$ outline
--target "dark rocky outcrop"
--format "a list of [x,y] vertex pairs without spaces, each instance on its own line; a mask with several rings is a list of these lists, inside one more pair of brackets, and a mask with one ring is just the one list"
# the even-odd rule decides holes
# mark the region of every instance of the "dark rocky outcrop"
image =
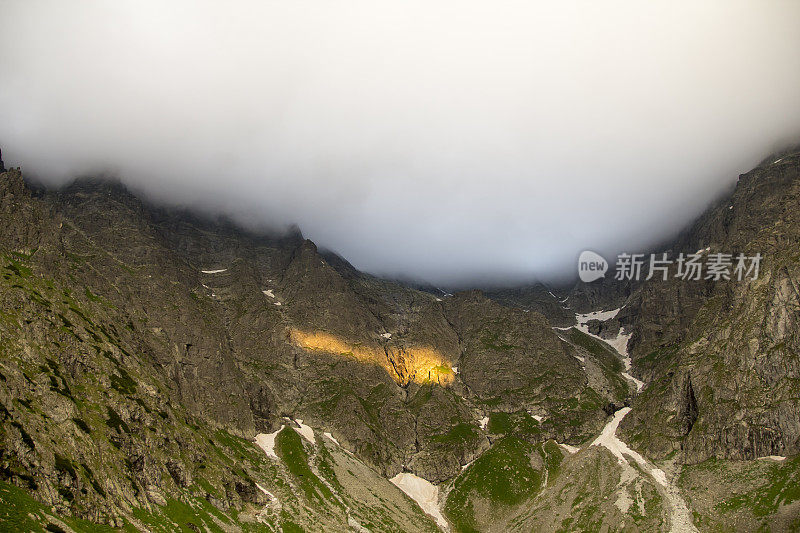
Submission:
[[[0,400],[5,407],[0,479],[31,488],[38,499],[62,512],[116,524],[130,509],[163,504],[180,494],[197,492],[200,481],[224,475],[225,462],[216,451],[222,438],[252,440],[257,433],[277,431],[284,417],[300,418],[313,427],[329,431],[361,460],[388,478],[405,469],[437,483],[450,479],[491,444],[477,420],[493,412],[549,412],[552,418],[527,439],[582,439],[599,429],[603,421],[602,404],[620,400],[608,386],[594,391],[568,345],[555,334],[543,316],[504,307],[474,291],[444,298],[360,273],[338,257],[322,253],[296,230],[285,234],[258,234],[180,211],[149,205],[118,183],[97,179],[81,180],[61,190],[31,193],[18,171],[0,174],[0,251],[3,270],[0,331],[3,367]],[[256,471],[244,469],[225,481],[225,493],[204,492],[229,509],[265,503],[251,479]],[[316,345],[297,344],[297,331],[322,342]],[[85,463],[90,475],[74,465]]]
[[800,257],[797,253],[800,234],[800,154],[794,153],[773,160],[741,176],[734,192],[713,207],[675,242],[673,251],[763,255],[758,279],[648,282],[633,292],[619,318],[635,332],[630,345],[636,370],[650,385],[634,404],[634,411],[623,423],[620,430],[652,456],[663,456],[680,447],[685,462],[699,462],[710,457],[744,459],[770,455],[791,455],[800,451],[800,412],[798,378],[800,301],[795,280],[800,279]]
[[680,431],[683,436],[688,435],[696,421],[698,417],[698,408],[690,375],[687,373],[683,383],[678,409],[678,414],[680,426]]

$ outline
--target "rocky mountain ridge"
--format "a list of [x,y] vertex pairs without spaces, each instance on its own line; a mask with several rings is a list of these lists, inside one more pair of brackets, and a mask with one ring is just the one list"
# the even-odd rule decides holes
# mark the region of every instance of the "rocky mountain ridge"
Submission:
[[[436,529],[436,522],[387,480],[404,479],[427,499],[435,488],[445,528],[462,531],[617,529],[649,531],[675,529],[673,493],[685,500],[699,529],[737,524],[755,528],[795,523],[798,497],[790,489],[798,471],[794,458],[766,464],[759,457],[798,455],[797,332],[798,155],[789,155],[743,176],[729,204],[716,205],[673,245],[675,250],[759,251],[765,255],[764,275],[752,283],[656,282],[622,285],[604,281],[553,294],[543,287],[439,295],[360,273],[343,259],[320,251],[297,231],[282,235],[260,235],[182,212],[149,206],[118,185],[90,179],[57,191],[31,190],[17,170],[0,174],[2,278],[0,328],[0,373],[3,428],[0,458],[0,522],[79,530],[113,527],[155,530],[411,531]],[[611,434],[666,471],[665,483],[594,441],[625,404],[632,408]],[[771,488],[778,495],[768,504],[756,499],[720,510],[698,496],[700,487],[730,487],[729,472],[738,469],[737,493]],[[32,510],[33,522],[10,512],[9,503]]]

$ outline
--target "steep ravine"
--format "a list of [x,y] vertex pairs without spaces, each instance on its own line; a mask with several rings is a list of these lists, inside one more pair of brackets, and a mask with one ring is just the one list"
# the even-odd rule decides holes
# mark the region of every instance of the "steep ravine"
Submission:
[[[670,531],[674,533],[696,532],[697,530],[692,521],[690,512],[679,491],[669,479],[663,470],[659,469],[637,452],[633,450],[616,435],[618,425],[631,410],[629,406],[616,411],[601,433],[589,446],[603,446],[615,456],[625,471],[624,477],[642,475],[638,469],[631,468],[630,459],[633,459],[640,469],[656,482],[664,497],[663,501],[668,507],[667,511],[670,523]],[[616,350],[624,365],[625,371],[620,373],[624,378],[634,384],[638,393],[645,387],[645,383],[631,375],[631,360],[627,350],[631,334],[625,334],[621,326],[615,337],[604,338],[591,332],[588,325],[590,321],[604,322],[615,319],[620,309],[608,311],[597,311],[576,315],[579,330],[609,345]]]
[[636,452],[615,435],[619,424],[626,415],[630,412],[631,408],[625,407],[617,411],[598,437],[590,445],[606,447],[616,458],[627,474],[636,476],[641,475],[638,469],[631,468],[630,459],[633,459],[640,468],[657,483],[668,507],[667,511],[670,525],[670,532],[675,533],[698,532],[697,528],[693,524],[689,510],[678,489],[667,477],[663,470],[659,469]]

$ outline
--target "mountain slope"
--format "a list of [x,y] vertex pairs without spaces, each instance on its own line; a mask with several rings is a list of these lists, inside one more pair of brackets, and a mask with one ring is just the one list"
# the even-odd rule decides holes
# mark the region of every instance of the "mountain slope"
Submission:
[[[147,513],[165,517],[175,505],[210,505],[241,527],[240,517],[263,508],[271,501],[258,484],[276,497],[297,521],[335,530],[348,523],[340,499],[355,513],[366,504],[347,489],[318,503],[312,491],[294,499],[279,494],[282,486],[295,486],[309,476],[274,466],[256,447],[255,436],[271,434],[295,418],[332,436],[363,465],[354,485],[385,493],[386,480],[405,470],[437,483],[451,479],[492,444],[480,421],[484,417],[520,412],[550,412],[552,419],[527,437],[532,444],[556,436],[563,439],[586,438],[602,426],[604,404],[622,401],[621,392],[605,386],[593,389],[570,344],[556,336],[542,316],[506,309],[474,293],[444,299],[361,274],[327,259],[297,233],[278,236],[251,234],[226,224],[147,205],[117,184],[86,179],[59,191],[30,191],[17,171],[0,175],[3,225],[0,234],[3,270],[2,293],[2,480],[24,488],[58,514],[119,526]],[[323,480],[320,454],[305,452]],[[547,387],[547,374],[559,377],[559,387]],[[288,520],[284,513],[273,516],[272,525]],[[422,516],[415,506],[400,515]],[[355,521],[369,522],[362,512]]]
[[637,399],[634,415],[622,426],[633,441],[656,457],[679,451],[684,462],[694,463],[714,457],[741,460],[773,455],[796,455],[800,450],[800,388],[800,295],[797,281],[800,277],[800,256],[796,245],[800,240],[800,217],[795,206],[800,205],[800,153],[769,163],[742,176],[730,200],[712,209],[686,236],[682,249],[708,248],[707,254],[722,252],[752,256],[759,253],[764,257],[757,280],[736,281],[674,282],[665,286],[657,283],[646,284],[631,298],[629,311],[633,328],[632,351],[635,365],[650,376],[651,386]]
[[[711,208],[670,250],[764,254],[760,278],[745,282],[667,280],[618,285],[609,280],[577,287],[560,298],[541,287],[437,295],[360,273],[340,257],[319,250],[296,230],[276,235],[245,231],[229,223],[146,203],[118,184],[84,179],[58,191],[31,190],[16,170],[0,175],[0,503],[0,523],[12,528],[96,530],[102,526],[143,530],[431,531],[440,526],[462,531],[674,530],[691,522],[700,529],[785,530],[800,526],[797,453],[800,446],[798,342],[800,154],[768,162],[742,177],[732,197]],[[415,504],[390,479],[420,499]]]

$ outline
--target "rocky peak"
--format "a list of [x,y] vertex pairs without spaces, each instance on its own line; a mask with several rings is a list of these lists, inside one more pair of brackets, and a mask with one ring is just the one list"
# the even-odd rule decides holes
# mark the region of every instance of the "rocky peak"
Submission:
[[[0,175],[0,357],[0,505],[8,487],[27,491],[53,512],[118,525],[132,513],[168,513],[179,502],[196,502],[179,520],[211,505],[222,513],[262,521],[273,529],[346,530],[357,518],[375,531],[433,531],[420,511],[419,527],[410,527],[408,510],[386,527],[364,520],[383,507],[372,498],[370,511],[346,494],[348,483],[402,503],[387,479],[402,471],[443,486],[441,503],[455,530],[505,530],[495,495],[518,491],[514,511],[520,530],[541,530],[549,515],[526,510],[538,492],[545,503],[585,472],[609,480],[607,489],[587,479],[588,497],[606,501],[611,530],[619,527],[620,463],[592,442],[620,405],[631,405],[616,435],[650,460],[666,457],[689,464],[710,457],[744,459],[799,452],[798,412],[800,295],[798,291],[798,157],[790,155],[744,176],[732,197],[711,209],[695,227],[694,240],[770,252],[762,279],[750,284],[690,283],[593,284],[568,295],[537,284],[519,290],[431,294],[359,272],[343,259],[323,251],[297,231],[283,238],[266,238],[228,222],[154,207],[118,183],[84,179],[56,192],[32,195],[17,170]],[[632,373],[648,383],[635,397],[619,354],[602,340],[619,336],[620,328],[631,335]],[[623,306],[616,318],[573,329],[575,313]],[[456,526],[474,508],[492,527]],[[648,516],[661,517],[657,499],[647,505]],[[587,528],[587,522],[562,522],[563,529]],[[567,504],[563,512],[574,517],[576,507]],[[635,521],[641,531],[659,528]],[[599,512],[585,507],[588,520]],[[195,520],[189,529],[206,529]]]
[[0,197],[5,201],[12,201],[16,198],[30,197],[31,193],[29,189],[26,185],[23,179],[22,174],[19,170],[12,169],[3,173],[0,177]]

